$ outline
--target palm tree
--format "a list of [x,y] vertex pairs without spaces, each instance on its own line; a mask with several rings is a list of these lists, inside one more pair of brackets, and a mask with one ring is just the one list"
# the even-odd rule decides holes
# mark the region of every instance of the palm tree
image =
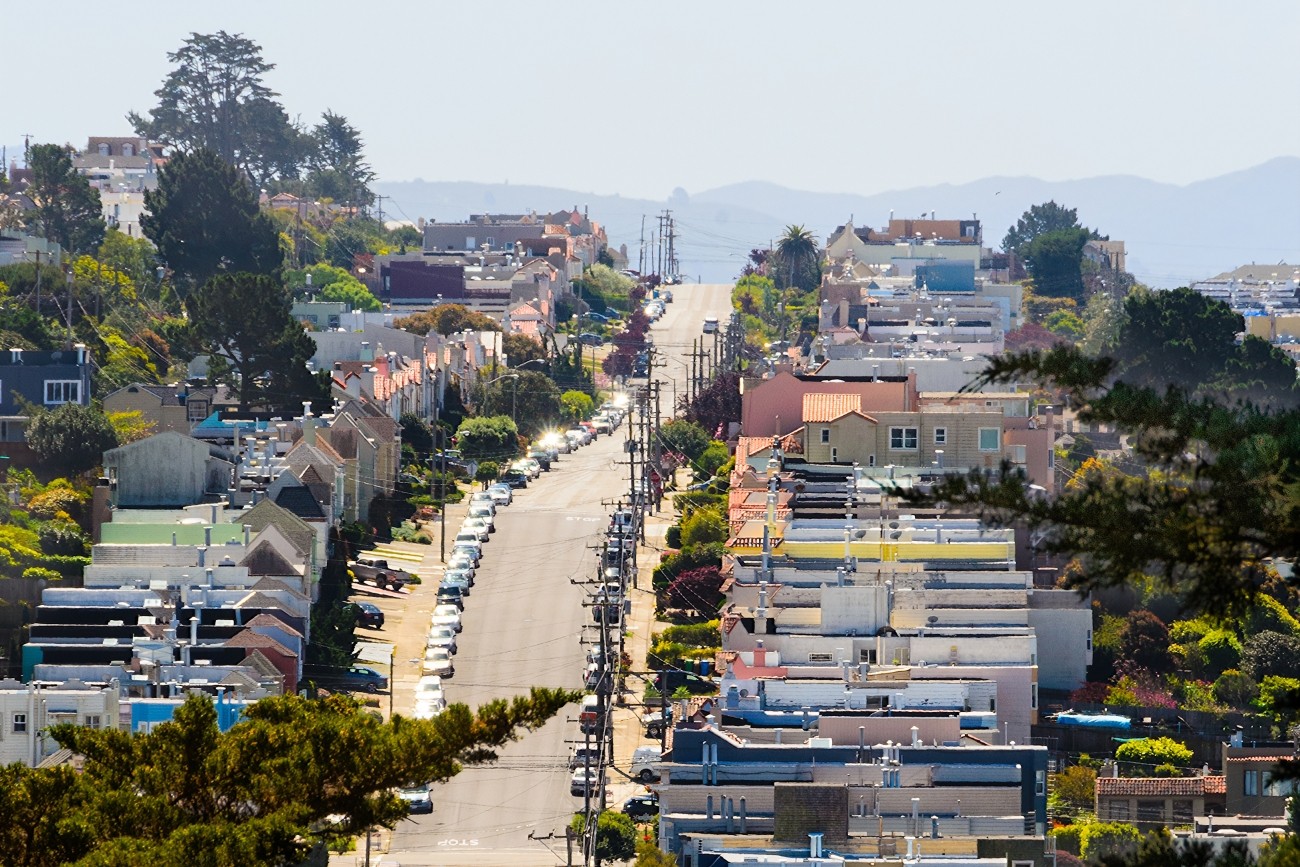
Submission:
[[819,253],[817,238],[802,225],[792,224],[786,227],[785,233],[777,243],[777,254],[785,268],[788,286],[794,284],[794,276],[804,264],[811,260],[815,261]]

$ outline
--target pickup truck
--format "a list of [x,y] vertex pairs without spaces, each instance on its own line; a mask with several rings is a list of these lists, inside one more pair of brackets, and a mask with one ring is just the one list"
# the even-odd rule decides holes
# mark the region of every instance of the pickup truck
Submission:
[[402,569],[390,567],[386,560],[367,557],[359,557],[348,567],[354,580],[370,582],[380,587],[396,591],[402,589],[406,584],[411,583],[413,576]]

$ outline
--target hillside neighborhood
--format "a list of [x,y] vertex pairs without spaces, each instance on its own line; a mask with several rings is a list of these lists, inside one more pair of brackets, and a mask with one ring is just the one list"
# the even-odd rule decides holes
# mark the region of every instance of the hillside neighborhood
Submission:
[[734,284],[691,283],[671,210],[638,239],[619,239],[582,203],[541,201],[526,212],[397,217],[376,193],[359,129],[333,111],[304,126],[259,85],[238,96],[238,118],[178,106],[183,75],[251,73],[259,46],[224,32],[190,37],[150,112],[71,144],[28,142],[0,179],[0,725],[0,864],[358,864],[917,865],[925,867],[1295,863],[1300,817],[1300,592],[1295,579],[1300,418],[1300,266],[1243,264],[1169,291],[1148,288],[1125,269],[1130,243],[1083,224],[1068,203],[1033,202],[1007,231],[950,215],[847,215],[838,227],[789,226],[780,238],[737,254]]

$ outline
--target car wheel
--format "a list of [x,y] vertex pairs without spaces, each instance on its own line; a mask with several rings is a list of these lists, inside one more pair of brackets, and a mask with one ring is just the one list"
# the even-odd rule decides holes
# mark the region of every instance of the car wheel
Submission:
[[377,684],[371,683],[366,685],[365,691],[372,694],[376,693],[378,690]]
[[654,776],[653,772],[649,769],[643,769],[639,775],[639,779],[643,782],[649,782],[653,780]]

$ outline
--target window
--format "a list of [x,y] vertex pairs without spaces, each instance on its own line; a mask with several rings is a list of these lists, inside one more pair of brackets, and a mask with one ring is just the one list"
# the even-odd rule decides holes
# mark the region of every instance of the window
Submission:
[[130,144],[122,144],[122,155],[128,157],[135,155],[134,146]]
[[1093,638],[1092,631],[1090,628],[1087,632],[1086,641],[1086,650],[1090,653],[1093,649],[1093,644],[1092,646]]
[[875,648],[860,648],[859,653],[859,662],[874,665],[876,661],[876,652]]
[[1037,771],[1036,774],[1035,793],[1040,796],[1046,793],[1046,771]]
[[1111,820],[1116,820],[1127,821],[1129,818],[1129,804],[1125,801],[1113,801],[1108,804],[1107,818]]
[[1039,690],[1037,684],[1031,684],[1031,708],[1038,708],[1039,704]]
[[911,427],[894,427],[890,429],[890,449],[897,449],[914,450],[918,448],[919,441],[917,428]]
[[106,143],[101,143],[97,145],[97,151],[98,155],[103,156],[110,156],[110,146]]
[[825,444],[830,442],[830,429],[823,427],[820,431],[820,442]]
[[833,660],[832,654],[827,652],[810,652],[808,656],[808,662],[811,664],[830,664]]
[[12,719],[12,731],[16,734],[25,733],[27,730],[27,715],[24,713],[14,713]]
[[934,444],[937,446],[942,445],[946,445],[947,441],[946,431],[946,427],[936,427],[934,430]]
[[1136,819],[1139,821],[1162,821],[1164,818],[1164,801],[1155,801],[1145,800],[1137,802]]
[[1288,796],[1294,792],[1295,788],[1288,780],[1275,778],[1272,774],[1265,772],[1265,786],[1264,795],[1272,797],[1283,797]]
[[978,432],[978,446],[980,451],[997,451],[1000,449],[1001,431],[997,428],[980,428]]
[[1260,772],[1256,770],[1248,770],[1243,773],[1243,794],[1247,796],[1259,796],[1259,778]]
[[80,403],[81,397],[81,382],[77,380],[46,380],[44,384],[45,388],[44,404],[49,405],[59,405],[67,403]]
[[102,728],[102,719],[101,715],[87,715],[85,718],[85,727],[92,729],[98,729]]
[[1190,824],[1193,820],[1193,801],[1189,800],[1174,800],[1172,803],[1172,819],[1175,824]]

